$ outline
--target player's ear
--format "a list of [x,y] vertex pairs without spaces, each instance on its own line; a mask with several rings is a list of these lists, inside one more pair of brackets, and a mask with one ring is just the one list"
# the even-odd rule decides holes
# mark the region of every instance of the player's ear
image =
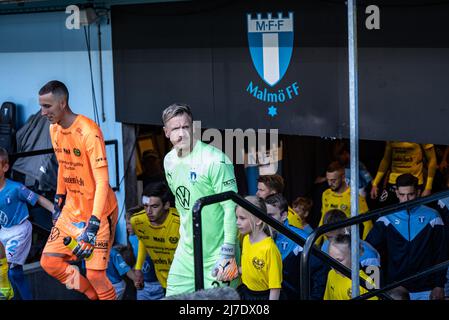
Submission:
[[164,206],[164,210],[168,210],[170,207],[170,202],[168,201],[166,202],[165,202]]
[[168,129],[164,126],[163,128],[166,138],[169,138],[169,134]]
[[3,166],[3,170],[5,174],[9,169],[9,163],[8,162],[4,162]]
[[280,213],[281,217],[281,221],[284,222],[285,222],[286,219],[287,221],[288,215],[288,211],[284,211]]

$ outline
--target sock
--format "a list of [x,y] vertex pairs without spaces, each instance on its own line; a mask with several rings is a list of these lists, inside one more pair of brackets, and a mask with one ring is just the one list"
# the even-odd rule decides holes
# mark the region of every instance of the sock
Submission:
[[8,266],[7,259],[5,258],[1,258],[0,261],[0,300],[9,300],[13,298],[14,294],[11,284],[8,278]]
[[98,296],[99,300],[116,300],[116,295],[114,287],[110,281],[107,277],[105,270],[97,270],[87,269],[87,277],[94,288]]
[[76,267],[69,264],[61,257],[50,256],[43,254],[40,262],[43,269],[51,276],[55,278],[69,288],[73,289],[85,294],[90,300],[97,300],[98,296],[94,289],[90,283],[85,277],[81,275],[79,271]]

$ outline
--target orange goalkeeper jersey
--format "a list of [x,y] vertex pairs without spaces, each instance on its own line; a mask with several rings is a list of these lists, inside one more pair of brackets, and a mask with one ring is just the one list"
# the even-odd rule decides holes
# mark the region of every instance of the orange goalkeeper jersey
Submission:
[[[57,124],[50,125],[50,134],[53,147],[59,164],[57,193],[67,194],[66,201],[62,212],[75,221],[87,221],[93,213],[95,190],[96,192],[96,181],[94,175],[93,169],[104,167],[108,167],[104,140],[100,129],[94,121],[82,115],[77,115],[76,119],[69,128],[65,129]],[[97,214],[109,214],[117,207],[117,203],[115,195],[109,184],[107,194],[105,199],[98,199],[101,203],[100,208],[103,208]]]

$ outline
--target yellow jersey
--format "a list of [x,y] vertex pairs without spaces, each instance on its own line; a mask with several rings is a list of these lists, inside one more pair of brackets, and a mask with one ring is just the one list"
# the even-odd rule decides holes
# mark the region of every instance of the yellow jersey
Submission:
[[77,115],[74,121],[69,128],[64,128],[58,124],[50,124],[50,136],[54,151],[59,165],[58,170],[57,194],[66,194],[66,200],[62,211],[63,214],[68,216],[73,222],[87,222],[92,215],[99,217],[103,215],[107,216],[117,208],[117,202],[115,194],[110,186],[103,192],[97,192],[97,182],[100,178],[108,181],[107,171],[105,171],[106,176],[102,177],[94,176],[93,169],[108,167],[104,139],[101,130],[95,122],[88,118],[82,115]]
[[136,266],[136,271],[141,269],[147,253],[152,259],[155,269],[156,275],[162,287],[166,288],[168,273],[173,260],[174,254],[178,244],[179,237],[180,218],[175,208],[169,208],[169,212],[166,219],[163,224],[156,226],[151,224],[146,214],[145,210],[136,213],[131,216],[130,221],[134,232],[137,236],[139,240],[139,248]]
[[302,229],[304,229],[304,223],[300,216],[289,206],[288,209],[288,216],[287,218],[289,225]]
[[390,146],[391,150],[391,172],[389,178],[389,184],[395,184],[398,176],[405,173],[410,173],[419,179],[418,184],[423,184],[423,150],[429,149],[433,147],[433,144],[421,144],[406,142],[388,142],[386,147]]
[[[323,300],[350,300],[352,297],[352,280],[338,273],[333,269],[331,269],[328,274],[325,292]],[[369,277],[361,270],[359,275],[373,286],[373,280]],[[360,286],[360,295],[367,293],[369,291],[364,288]],[[373,297],[368,300],[378,300],[378,297]]]
[[437,166],[437,162],[436,155],[433,144],[421,144],[406,142],[387,142],[384,154],[374,181],[372,182],[373,186],[378,186],[381,182],[383,177],[388,171],[390,168],[390,173],[388,183],[395,184],[398,176],[405,173],[409,173],[418,178],[418,184],[420,185],[424,184],[423,155],[424,153],[428,161],[427,174],[427,178],[425,186],[425,190],[431,190]]
[[265,290],[281,288],[282,280],[282,257],[275,243],[271,237],[268,237],[256,243],[251,243],[249,239],[249,235],[244,235],[241,259],[242,271],[242,281],[251,291],[265,291]]
[[[319,226],[323,225],[325,215],[329,210],[336,209],[343,211],[348,218],[352,217],[351,216],[351,201],[350,188],[347,188],[347,190],[340,194],[335,192],[329,188],[323,192],[322,199],[322,212],[320,221]],[[369,211],[365,198],[359,195],[359,214],[365,213]],[[368,233],[372,228],[374,223],[370,220],[363,223],[364,228],[363,232],[362,239],[365,239]]]

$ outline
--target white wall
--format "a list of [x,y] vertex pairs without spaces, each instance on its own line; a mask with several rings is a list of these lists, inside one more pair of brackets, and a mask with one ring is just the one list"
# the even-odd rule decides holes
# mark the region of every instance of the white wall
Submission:
[[[29,116],[39,111],[38,92],[43,85],[50,80],[60,80],[68,86],[70,98],[69,103],[73,111],[88,116],[94,120],[93,101],[88,57],[83,26],[78,30],[74,29],[70,30],[65,27],[65,22],[68,15],[64,12],[22,14],[12,15],[0,15],[0,104],[7,100],[18,104],[19,126],[23,125]],[[119,149],[119,178],[122,178],[124,170],[123,165],[122,136],[121,124],[115,121],[115,115],[111,29],[104,19],[101,25],[101,36],[103,68],[104,106],[106,117],[105,123],[101,118],[101,104],[97,25],[92,25],[90,32],[91,37],[92,63],[95,92],[100,120],[100,126],[106,140],[118,139]],[[123,244],[126,239],[126,229],[124,221],[124,186],[123,182],[121,188],[116,194],[119,205],[119,223],[117,227],[116,239]],[[111,185],[115,184],[115,174],[112,147],[107,147],[110,164],[109,169],[110,173]]]

